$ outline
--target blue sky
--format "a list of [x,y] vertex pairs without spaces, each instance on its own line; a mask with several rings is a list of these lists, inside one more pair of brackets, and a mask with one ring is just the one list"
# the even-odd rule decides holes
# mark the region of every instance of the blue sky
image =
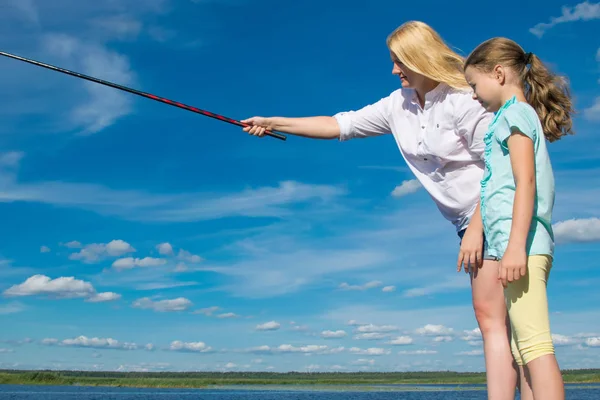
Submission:
[[[0,368],[63,368],[115,370],[342,370],[483,370],[483,359],[466,275],[454,271],[459,242],[451,225],[444,220],[406,167],[391,136],[342,143],[289,137],[287,141],[250,137],[235,126],[3,57],[0,61],[0,215]],[[79,2],[74,0],[0,0],[0,49],[113,81],[238,119],[259,115],[328,115],[374,102],[399,87],[385,45],[386,35],[406,20],[426,20],[465,55],[481,41],[499,35],[511,37],[570,78],[578,114],[575,123],[576,135],[549,146],[558,186],[554,225],[559,243],[549,288],[552,324],[560,365],[566,368],[600,367],[599,251],[600,231],[600,143],[596,135],[600,122],[600,3],[506,2],[499,7],[461,2],[358,2],[190,1],[160,0]]]

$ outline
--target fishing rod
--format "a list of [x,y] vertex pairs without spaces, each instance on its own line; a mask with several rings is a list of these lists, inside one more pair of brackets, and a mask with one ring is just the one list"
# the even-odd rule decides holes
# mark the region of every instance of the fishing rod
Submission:
[[[69,70],[12,54],[0,51],[0,55],[18,60],[76,77],[114,88],[167,104],[226,122],[235,125],[243,127],[247,127],[251,125],[233,119],[201,109],[177,102],[172,100],[147,93],[131,88]],[[282,140],[286,141],[286,136],[275,131],[266,130],[264,134]]]

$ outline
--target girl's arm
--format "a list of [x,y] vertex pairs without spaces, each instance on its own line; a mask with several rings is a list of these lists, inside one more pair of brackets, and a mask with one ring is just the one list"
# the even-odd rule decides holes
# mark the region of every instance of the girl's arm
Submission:
[[534,143],[532,139],[514,128],[511,134],[506,140],[514,176],[516,189],[514,198],[511,230],[506,251],[500,262],[499,278],[505,288],[509,283],[519,279],[527,274],[527,242],[533,214],[536,188],[535,177]]
[[515,130],[507,140],[507,145],[509,152],[515,182],[516,190],[513,207],[512,229],[510,233],[508,247],[512,248],[519,251],[526,251],[527,241],[533,215],[536,188],[535,175],[534,145],[532,140],[520,132]]

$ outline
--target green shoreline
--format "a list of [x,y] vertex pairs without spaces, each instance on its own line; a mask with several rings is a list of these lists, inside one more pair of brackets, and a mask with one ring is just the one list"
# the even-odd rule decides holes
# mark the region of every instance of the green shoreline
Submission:
[[[327,386],[334,387],[364,385],[462,385],[485,384],[485,373],[431,372],[392,372],[308,373],[292,372],[286,373],[252,372],[134,372],[59,371],[44,370],[36,371],[12,370],[0,370],[0,384],[31,385],[65,385],[152,388],[194,388],[250,386]],[[563,370],[563,380],[568,384],[600,383],[600,369]]]

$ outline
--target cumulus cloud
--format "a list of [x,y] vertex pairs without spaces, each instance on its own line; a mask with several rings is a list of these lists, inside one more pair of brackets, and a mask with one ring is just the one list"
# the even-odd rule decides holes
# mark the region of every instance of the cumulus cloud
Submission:
[[401,185],[395,187],[392,192],[392,196],[397,198],[405,196],[414,193],[419,190],[422,186],[420,182],[416,179],[411,180],[402,181]]
[[189,299],[182,297],[177,298],[173,299],[169,299],[154,301],[148,297],[144,297],[133,302],[132,306],[135,308],[144,309],[149,309],[153,310],[157,312],[173,312],[184,311],[191,307],[193,304]]
[[167,242],[157,245],[157,251],[158,249],[160,255],[172,256],[174,253],[173,248],[171,244]]
[[136,252],[136,249],[131,246],[130,244],[122,240],[113,240],[107,244],[99,243],[95,243],[89,244],[82,248],[79,252],[72,254],[68,257],[72,260],[79,260],[88,263],[96,263],[107,257],[119,257],[125,254]]
[[239,315],[238,315],[234,313],[230,312],[228,313],[224,313],[217,315],[217,318],[220,319],[230,319],[239,318]]
[[558,17],[554,17],[550,18],[550,22],[544,23],[539,23],[529,30],[531,33],[540,38],[550,29],[556,25],[570,22],[583,21],[588,21],[596,19],[600,19],[600,3],[590,3],[586,1],[576,5],[575,7],[568,7],[566,6],[562,7],[562,14]]
[[372,281],[366,283],[362,285],[351,285],[345,282],[339,285],[339,288],[343,290],[351,290],[362,291],[374,288],[380,287],[383,283],[379,281]]
[[371,332],[373,333],[363,333],[354,335],[354,339],[357,340],[377,340],[384,339],[391,336],[389,333]]
[[361,325],[356,328],[355,331],[358,332],[365,333],[380,332],[378,333],[385,332],[390,332],[398,330],[398,327],[393,325],[384,325],[364,324],[366,325]]
[[577,242],[593,242],[600,241],[600,218],[590,218],[588,219],[573,219],[559,222],[553,225],[553,227],[557,244],[563,244]]
[[349,352],[353,354],[365,355],[376,356],[388,355],[392,352],[391,351],[383,348],[372,348],[362,349],[358,347],[353,347],[349,349]]
[[341,338],[347,336],[347,333],[343,330],[338,330],[334,331],[330,330],[326,330],[321,333],[321,337],[327,339]]
[[87,299],[86,301],[94,303],[97,303],[115,301],[121,299],[122,295],[112,292],[102,292],[104,293],[99,293],[92,296]]
[[202,342],[191,342],[173,341],[170,345],[169,350],[178,352],[182,352],[203,353],[209,352],[213,349],[211,347],[206,345],[206,343]]
[[25,282],[11,287],[4,291],[4,295],[8,297],[36,296],[46,296],[52,298],[62,299],[75,298],[85,298],[91,302],[103,302],[116,300],[120,298],[120,295],[111,292],[97,293],[91,283],[71,277],[63,277],[52,279],[47,276],[38,274],[30,277]]
[[413,343],[413,339],[411,337],[407,336],[399,336],[394,339],[389,341],[388,343],[394,345],[408,345]]
[[141,259],[140,258],[126,257],[128,258],[123,258],[113,261],[112,267],[118,270],[131,269],[138,267],[144,268],[151,267],[156,267],[164,265],[168,262],[164,259],[150,257],[146,257]]
[[40,247],[40,252],[43,253],[48,253],[52,250],[47,246],[44,245]]
[[403,351],[399,351],[398,354],[401,355],[431,355],[439,353],[435,350],[431,350],[423,349],[423,350]]
[[274,331],[280,329],[281,324],[275,321],[270,321],[256,326],[255,329],[259,331]]
[[213,314],[222,308],[215,306],[212,307],[209,307],[200,309],[193,312],[195,314],[203,314],[207,316],[212,316]]
[[429,336],[433,336],[448,335],[453,334],[453,329],[440,325],[426,324],[426,325],[416,330],[415,333],[419,335]]
[[86,348],[103,349],[128,350],[134,350],[138,349],[138,344],[127,342],[120,342],[117,340],[110,338],[99,338],[97,337],[89,338],[85,336],[79,336],[74,338],[60,341],[54,338],[46,338],[41,341],[42,344],[51,346],[76,347]]
[[296,346],[289,344],[283,344],[277,347],[272,347],[265,345],[246,349],[245,352],[260,354],[275,354],[298,353],[309,355],[310,354],[318,355],[335,354],[342,353],[345,349],[344,347],[339,347],[331,348],[325,345],[312,345]]
[[382,292],[392,292],[396,290],[396,287],[394,286],[386,286],[382,288]]

